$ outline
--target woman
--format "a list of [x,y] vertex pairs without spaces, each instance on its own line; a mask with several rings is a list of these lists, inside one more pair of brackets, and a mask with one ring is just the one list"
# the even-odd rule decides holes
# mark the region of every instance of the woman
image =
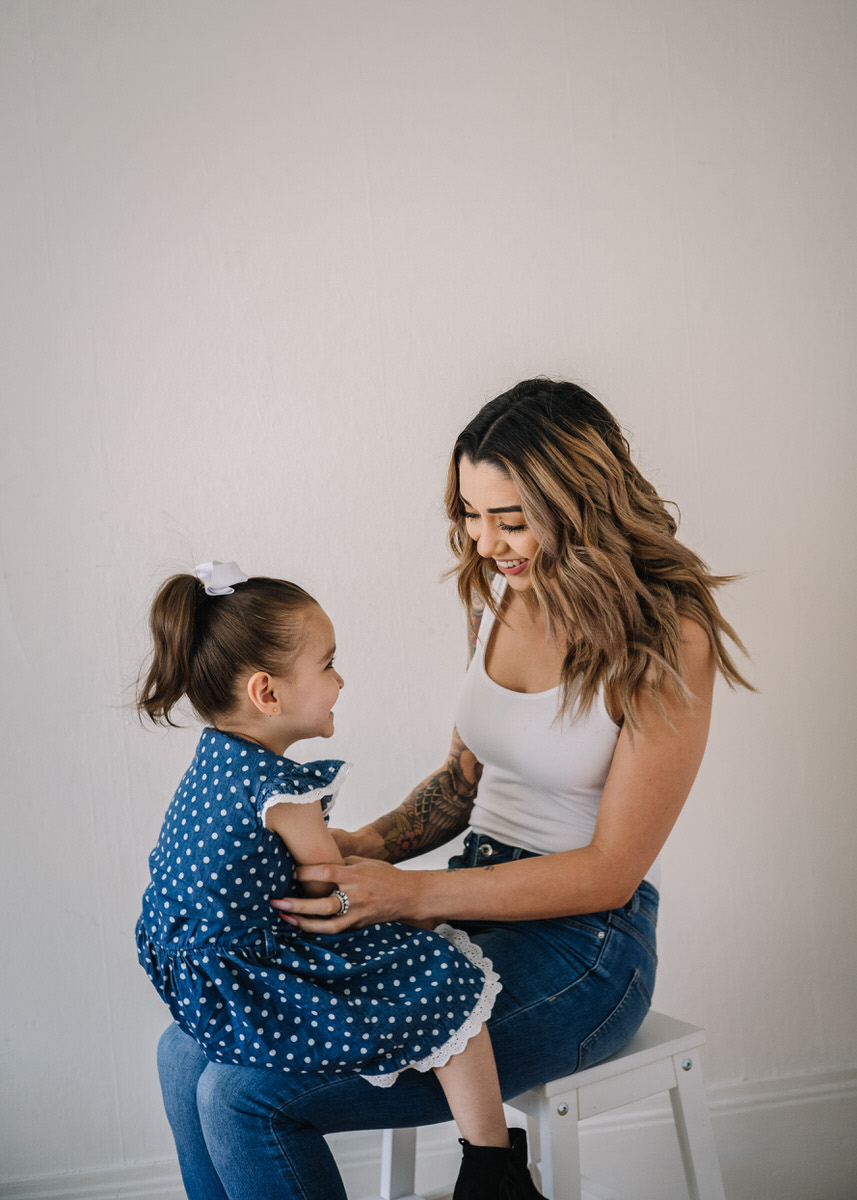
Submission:
[[[675,538],[676,523],[633,463],[617,422],[598,401],[576,385],[539,379],[523,382],[485,406],[456,441],[446,499],[460,595],[471,608],[472,661],[460,695],[452,747],[444,765],[419,785],[398,809],[355,833],[336,835],[347,865],[300,868],[303,882],[333,882],[349,899],[292,899],[274,902],[286,921],[309,932],[333,933],[383,920],[452,921],[465,927],[491,960],[504,985],[489,1025],[504,1096],[510,1097],[546,1080],[588,1066],[621,1048],[648,1011],[654,980],[659,852],[687,797],[705,748],[715,673],[747,687],[724,647],[724,636],[741,645],[719,612],[712,593],[723,582]],[[196,1044],[173,1027],[162,1038],[159,1056],[163,1091],[190,1200],[284,1200],[345,1200],[342,1185],[322,1134],[347,1129],[425,1124],[450,1118],[434,1078],[406,1072],[393,1089],[370,1096],[360,1078],[278,1073],[207,1063]],[[444,871],[398,871],[393,864],[449,841],[470,825],[464,852]]]

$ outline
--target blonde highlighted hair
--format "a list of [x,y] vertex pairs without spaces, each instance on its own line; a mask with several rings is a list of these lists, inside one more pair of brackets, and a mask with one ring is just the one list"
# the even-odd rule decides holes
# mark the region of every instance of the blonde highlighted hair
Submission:
[[725,646],[725,638],[745,649],[715,603],[714,591],[736,577],[712,575],[702,559],[676,539],[677,523],[655,490],[632,462],[629,445],[615,419],[597,399],[575,384],[539,378],[522,382],[484,406],[457,438],[449,470],[446,501],[459,595],[469,608],[477,596],[496,613],[497,606],[491,592],[492,569],[466,530],[459,484],[459,464],[463,456],[475,465],[489,463],[508,477],[519,492],[524,519],[540,545],[531,563],[532,594],[550,629],[567,647],[561,675],[561,711],[587,711],[602,688],[632,728],[636,725],[635,697],[645,684],[660,705],[666,686],[686,705],[691,700],[682,677],[681,620],[688,617],[706,630],[718,668],[731,686],[752,687],[740,673]]

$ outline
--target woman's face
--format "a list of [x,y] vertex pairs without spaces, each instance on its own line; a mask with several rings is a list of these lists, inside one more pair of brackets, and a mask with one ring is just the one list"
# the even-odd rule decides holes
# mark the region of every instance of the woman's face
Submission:
[[465,516],[465,528],[476,543],[476,549],[481,556],[492,561],[496,570],[506,578],[511,589],[524,591],[531,587],[530,563],[540,543],[525,523],[519,494],[513,482],[498,467],[485,463],[475,464],[463,456],[459,464],[459,492]]

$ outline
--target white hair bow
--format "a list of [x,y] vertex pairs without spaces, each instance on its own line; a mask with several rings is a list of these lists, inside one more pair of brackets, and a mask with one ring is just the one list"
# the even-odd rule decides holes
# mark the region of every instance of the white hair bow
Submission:
[[203,584],[206,594],[210,596],[221,596],[234,593],[234,584],[247,582],[249,578],[235,562],[222,563],[214,559],[214,561],[200,564],[194,568],[195,573]]

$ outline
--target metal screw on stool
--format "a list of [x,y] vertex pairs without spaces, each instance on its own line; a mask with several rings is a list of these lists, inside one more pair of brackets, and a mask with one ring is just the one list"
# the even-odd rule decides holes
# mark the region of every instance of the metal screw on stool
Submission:
[[681,1066],[684,1071],[690,1071],[693,1066],[693,1062],[690,1058],[686,1058],[681,1062]]
[[557,1114],[561,1116],[567,1115],[569,1111],[569,1107],[567,1103],[560,1103],[557,1107]]

